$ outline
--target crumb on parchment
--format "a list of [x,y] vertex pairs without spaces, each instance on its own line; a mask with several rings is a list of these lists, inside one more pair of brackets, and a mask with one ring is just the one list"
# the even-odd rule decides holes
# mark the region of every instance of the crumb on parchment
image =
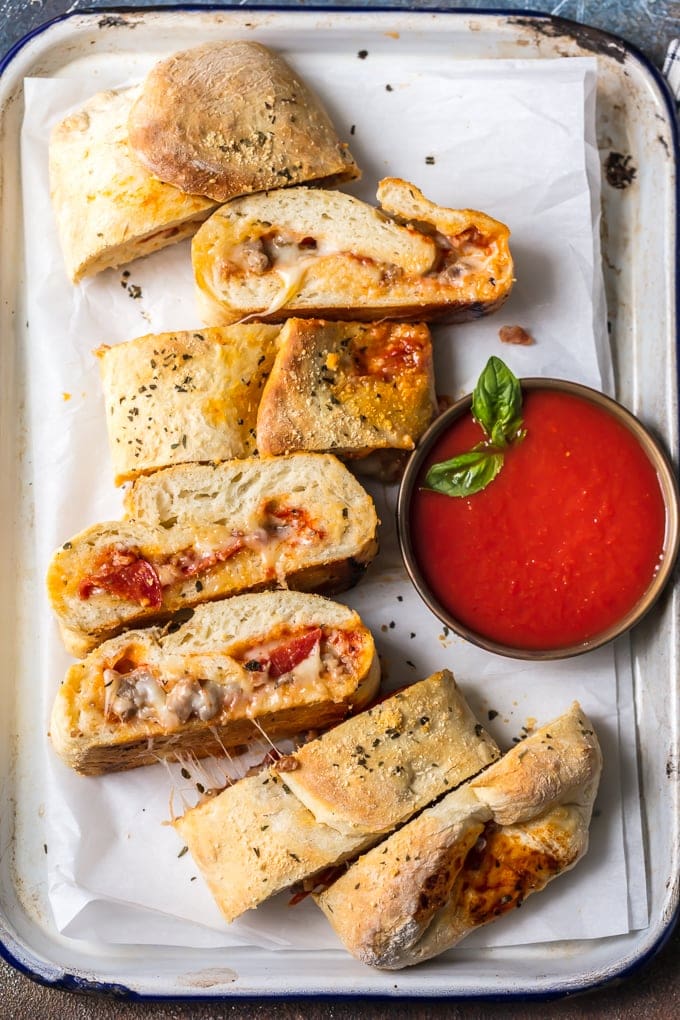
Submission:
[[499,328],[499,339],[504,343],[519,345],[531,345],[535,342],[532,336],[522,327],[518,325],[509,326],[507,325]]

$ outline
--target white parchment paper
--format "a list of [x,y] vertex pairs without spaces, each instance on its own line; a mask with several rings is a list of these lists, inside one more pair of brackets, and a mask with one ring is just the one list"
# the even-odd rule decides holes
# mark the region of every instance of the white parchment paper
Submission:
[[[452,207],[477,207],[510,224],[517,282],[508,304],[496,315],[471,324],[434,330],[438,391],[455,397],[470,390],[490,353],[500,355],[518,375],[561,376],[612,390],[598,245],[599,167],[594,140],[595,60],[455,61],[441,55],[410,54],[397,65],[386,58],[355,60],[307,51],[285,55],[321,94],[365,174],[350,190],[371,201],[379,178],[391,174],[413,181],[433,200]],[[592,829],[590,853],[574,872],[528,902],[523,910],[471,936],[465,946],[489,946],[616,935],[648,923],[635,761],[635,729],[627,642],[558,664],[519,663],[491,655],[445,633],[410,588],[398,554],[393,520],[395,489],[373,488],[382,522],[381,554],[362,583],[342,598],[357,608],[376,635],[389,686],[418,679],[443,666],[452,668],[481,720],[505,748],[529,726],[549,721],[578,699],[594,722],[603,747],[605,766]],[[29,335],[30,412],[38,561],[44,570],[55,547],[86,525],[120,515],[120,493],[113,488],[99,378],[92,349],[147,333],[197,327],[188,242],[116,270],[110,270],[73,288],[64,272],[48,193],[47,142],[51,125],[99,89],[132,83],[129,68],[112,61],[65,78],[26,80],[22,149]],[[334,935],[311,901],[290,909],[284,894],[226,927],[191,859],[168,824],[171,796],[177,810],[196,799],[196,782],[211,785],[223,775],[222,763],[205,763],[206,775],[157,766],[100,778],[77,777],[51,753],[45,782],[49,840],[48,887],[56,925],[66,936],[108,942],[210,947],[241,944],[305,950],[338,945]],[[41,691],[46,731],[53,696],[69,663],[46,602],[35,609],[42,661]],[[521,324],[537,341],[530,347],[501,346],[497,331],[504,324]]]

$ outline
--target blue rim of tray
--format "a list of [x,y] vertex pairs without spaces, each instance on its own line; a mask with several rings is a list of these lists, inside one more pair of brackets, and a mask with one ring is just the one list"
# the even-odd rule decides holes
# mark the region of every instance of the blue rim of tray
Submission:
[[[571,984],[556,984],[551,990],[526,988],[498,993],[461,991],[453,995],[445,990],[435,996],[424,996],[400,987],[394,996],[364,989],[331,993],[300,989],[267,995],[254,992],[206,995],[171,993],[140,993],[120,983],[95,980],[66,972],[31,954],[7,929],[0,915],[0,957],[20,972],[40,984],[53,988],[143,1002],[183,1001],[202,1002],[253,1000],[261,1001],[313,997],[318,1000],[351,1001],[358,999],[393,1001],[398,998],[417,997],[420,1003],[450,998],[500,1002],[530,1000],[549,1001],[598,989],[612,982],[626,979],[650,962],[667,944],[680,917],[680,901],[674,909],[654,943],[631,960],[622,960],[619,969],[609,968],[576,987]],[[306,3],[300,10],[312,13],[370,14],[395,12],[401,14],[473,15],[477,18],[500,18],[522,27],[530,27],[538,22],[551,25],[555,36],[568,36],[596,54],[613,56],[617,59],[634,58],[654,81],[667,108],[672,138],[675,166],[680,165],[680,141],[675,99],[665,78],[641,50],[613,33],[539,11],[486,8],[453,8],[381,5],[366,7],[338,7]],[[0,60],[0,76],[26,45],[58,23],[78,17],[96,16],[100,19],[115,15],[124,19],[134,14],[192,12],[244,11],[239,4],[200,4],[151,5],[138,8],[112,6],[74,10],[49,19],[16,41]],[[675,243],[675,306],[677,310],[680,296],[680,231],[676,231]],[[293,12],[296,8],[272,3],[252,8],[259,12]],[[676,318],[676,374],[680,388],[680,325]],[[675,206],[680,210],[680,175],[675,176]]]

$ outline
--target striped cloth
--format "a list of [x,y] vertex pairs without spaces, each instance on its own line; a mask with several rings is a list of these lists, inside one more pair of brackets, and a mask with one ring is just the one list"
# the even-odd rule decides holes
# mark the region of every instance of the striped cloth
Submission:
[[662,71],[677,101],[680,102],[680,39],[675,39],[670,42],[668,47]]

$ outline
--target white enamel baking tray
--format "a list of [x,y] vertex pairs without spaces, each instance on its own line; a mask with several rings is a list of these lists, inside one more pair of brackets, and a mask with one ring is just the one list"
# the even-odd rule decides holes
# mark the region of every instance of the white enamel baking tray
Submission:
[[[374,973],[340,952],[271,952],[257,949],[197,950],[94,944],[61,938],[52,926],[45,886],[45,840],[41,822],[42,778],[34,744],[45,739],[31,706],[40,680],[32,608],[43,595],[33,552],[30,437],[26,432],[22,250],[23,197],[20,186],[19,148],[23,78],[67,74],[85,58],[134,63],[136,52],[177,50],[218,34],[252,34],[265,43],[294,38],[336,54],[361,48],[398,54],[399,46],[445,46],[454,58],[479,58],[596,56],[598,63],[598,142],[603,162],[603,253],[617,396],[658,435],[676,464],[678,456],[677,289],[677,140],[673,105],[660,77],[641,56],[613,37],[543,15],[508,15],[478,12],[220,9],[193,11],[167,8],[161,11],[78,14],[59,19],[23,41],[7,57],[0,80],[0,141],[2,242],[0,265],[0,577],[2,669],[0,673],[0,940],[4,957],[39,980],[59,986],[152,997],[285,995],[496,996],[550,996],[577,992],[629,972],[660,948],[678,911],[678,587],[675,583],[633,637],[638,763],[646,853],[650,924],[642,930],[609,939],[479,950],[465,955],[464,966],[441,962],[395,974]],[[620,169],[636,169],[636,188],[621,187],[627,176]]]

